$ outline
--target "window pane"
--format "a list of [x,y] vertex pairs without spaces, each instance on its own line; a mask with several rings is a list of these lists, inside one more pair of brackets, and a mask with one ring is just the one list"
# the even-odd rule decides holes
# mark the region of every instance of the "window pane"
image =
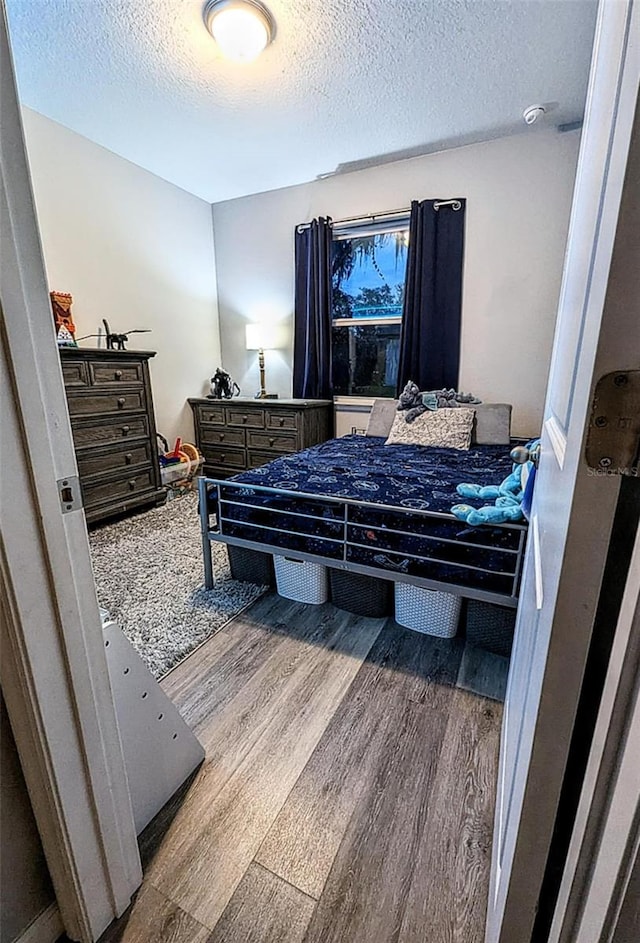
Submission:
[[408,229],[402,229],[397,231],[359,236],[349,239],[335,239],[333,243],[332,273],[333,279],[333,318],[360,318],[401,317],[405,278],[408,237]]
[[335,395],[372,396],[395,396],[397,378],[400,332],[400,324],[374,325],[365,323],[360,325],[333,327],[333,390]]

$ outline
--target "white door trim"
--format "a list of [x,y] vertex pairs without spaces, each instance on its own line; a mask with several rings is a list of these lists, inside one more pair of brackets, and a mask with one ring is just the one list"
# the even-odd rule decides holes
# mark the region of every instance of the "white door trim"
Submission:
[[1,498],[0,587],[2,591],[2,689],[64,925],[70,937],[90,943],[124,910],[142,877],[130,799],[108,673],[82,509],[62,515],[56,480],[77,473],[27,164],[3,2],[0,11],[0,342],[2,350],[2,446],[4,455]]

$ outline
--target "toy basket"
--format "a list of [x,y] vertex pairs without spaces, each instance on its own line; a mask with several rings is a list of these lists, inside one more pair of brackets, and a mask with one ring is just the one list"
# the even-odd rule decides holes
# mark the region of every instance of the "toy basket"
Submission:
[[395,583],[395,619],[401,625],[414,631],[443,638],[451,638],[456,635],[461,609],[462,601],[461,597],[443,592],[429,590],[407,583]]
[[510,656],[513,640],[516,617],[516,610],[476,600],[468,600],[466,608],[465,630],[467,639],[469,643],[492,653],[506,657]]
[[330,567],[329,573],[331,602],[338,608],[348,612],[364,616],[377,617],[382,617],[391,615],[393,611],[393,589],[391,581],[368,575],[346,571]]
[[181,437],[176,440],[174,448],[170,450],[166,438],[158,433],[158,438],[162,444],[164,451],[159,457],[161,480],[162,484],[167,490],[167,496],[170,498],[194,489],[195,478],[200,474],[204,463],[204,458],[196,447],[188,443],[183,443]]
[[174,485],[180,483],[192,482],[195,477],[199,474],[204,462],[202,458],[198,460],[188,460],[173,464],[161,467],[161,480],[163,485],[168,486]]
[[269,553],[228,544],[227,547],[230,566],[231,577],[236,580],[254,583],[271,587],[275,585],[273,556]]
[[276,576],[277,591],[280,596],[296,601],[318,605],[328,600],[328,587],[327,568],[323,565],[288,557],[274,555],[274,561]]

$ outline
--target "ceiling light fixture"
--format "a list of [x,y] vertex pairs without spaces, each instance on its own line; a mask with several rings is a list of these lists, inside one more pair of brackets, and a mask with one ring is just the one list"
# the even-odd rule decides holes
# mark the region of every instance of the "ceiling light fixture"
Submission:
[[208,0],[203,11],[203,16],[206,27],[219,46],[224,56],[235,61],[248,62],[257,58],[275,36],[275,21],[266,6],[258,0]]

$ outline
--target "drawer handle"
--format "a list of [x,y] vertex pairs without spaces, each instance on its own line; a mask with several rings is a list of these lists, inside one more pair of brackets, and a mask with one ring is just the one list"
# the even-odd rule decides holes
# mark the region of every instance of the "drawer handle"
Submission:
[[134,490],[136,486],[136,479],[132,479],[128,481],[129,488],[130,490]]
[[279,424],[281,427],[283,426],[285,421],[284,418],[280,417],[279,420]]
[[222,441],[223,441],[225,437],[225,433],[220,433],[219,436],[219,440]]
[[132,460],[132,453],[126,453],[125,458],[125,463],[127,464],[131,464]]
[[222,453],[220,457],[222,462],[224,462],[226,457],[225,453]]
[[248,420],[248,416],[246,415],[245,414],[242,418],[243,423],[246,423]]
[[126,401],[125,397],[119,397],[117,401],[118,408],[123,408],[126,402]]
[[123,374],[122,371],[123,370],[116,370],[114,375],[116,380],[120,380],[121,379]]
[[121,429],[123,436],[125,436],[129,434],[130,428],[128,425],[124,425]]
[[273,446],[275,442],[275,438],[271,437],[269,439],[269,445],[272,446]]

